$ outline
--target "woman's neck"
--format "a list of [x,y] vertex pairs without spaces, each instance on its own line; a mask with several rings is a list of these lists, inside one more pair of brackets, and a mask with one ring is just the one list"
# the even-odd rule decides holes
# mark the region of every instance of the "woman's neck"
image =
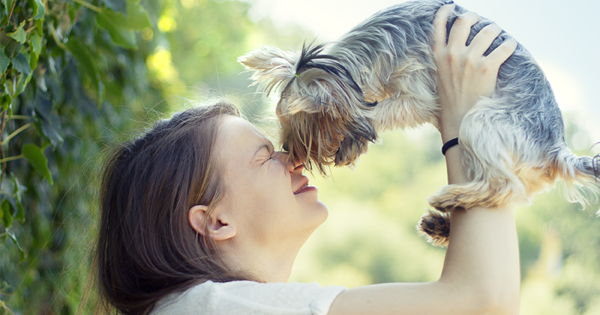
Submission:
[[245,244],[231,242],[228,244],[221,244],[220,249],[222,259],[229,268],[233,270],[249,276],[254,280],[262,282],[287,282],[290,276],[293,265],[298,252],[303,243],[298,246],[273,246],[267,247],[249,246]]

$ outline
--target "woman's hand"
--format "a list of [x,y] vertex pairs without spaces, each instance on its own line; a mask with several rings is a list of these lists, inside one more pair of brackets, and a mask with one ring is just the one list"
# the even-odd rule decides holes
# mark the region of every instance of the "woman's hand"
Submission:
[[499,67],[513,53],[517,46],[517,41],[509,40],[502,44],[486,57],[482,56],[497,36],[501,33],[502,29],[494,23],[483,28],[474,38],[468,47],[466,43],[472,26],[480,20],[480,16],[473,12],[468,12],[457,18],[450,32],[447,43],[446,40],[448,15],[453,11],[455,5],[445,5],[436,14],[433,52],[438,74],[437,89],[441,108],[439,120],[441,136],[444,143],[453,138],[458,137],[458,132],[463,118],[468,111],[478,100],[482,96],[490,97],[495,89]]

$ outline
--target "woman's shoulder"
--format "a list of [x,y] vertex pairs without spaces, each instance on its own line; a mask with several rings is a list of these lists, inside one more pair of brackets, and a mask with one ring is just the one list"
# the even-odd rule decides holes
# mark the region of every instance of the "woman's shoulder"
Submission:
[[206,281],[183,292],[170,295],[158,303],[151,315],[170,314],[174,313],[181,314],[209,314],[213,315],[228,314],[304,314],[325,315],[336,297],[347,288],[339,286],[330,286],[324,287],[316,283],[262,283],[251,281],[235,281],[219,283],[219,282]]

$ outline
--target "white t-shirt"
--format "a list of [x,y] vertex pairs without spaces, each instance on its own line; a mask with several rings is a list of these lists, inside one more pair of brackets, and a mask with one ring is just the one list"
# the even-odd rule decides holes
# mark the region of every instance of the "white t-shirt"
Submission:
[[174,294],[160,300],[150,315],[177,314],[227,315],[248,314],[285,315],[326,315],[335,298],[347,288],[339,286],[333,286],[323,287],[316,283],[261,283],[250,281],[237,281],[222,283],[208,281],[191,288],[181,293]]

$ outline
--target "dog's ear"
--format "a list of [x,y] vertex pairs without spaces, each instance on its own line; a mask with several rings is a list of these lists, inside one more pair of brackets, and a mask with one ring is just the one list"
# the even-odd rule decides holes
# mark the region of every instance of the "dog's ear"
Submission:
[[246,54],[238,58],[238,62],[242,64],[249,70],[254,71],[251,79],[255,81],[252,85],[260,84],[268,95],[271,91],[281,84],[285,84],[295,77],[295,63],[300,53],[289,52],[281,50],[279,48],[267,46],[262,47]]

